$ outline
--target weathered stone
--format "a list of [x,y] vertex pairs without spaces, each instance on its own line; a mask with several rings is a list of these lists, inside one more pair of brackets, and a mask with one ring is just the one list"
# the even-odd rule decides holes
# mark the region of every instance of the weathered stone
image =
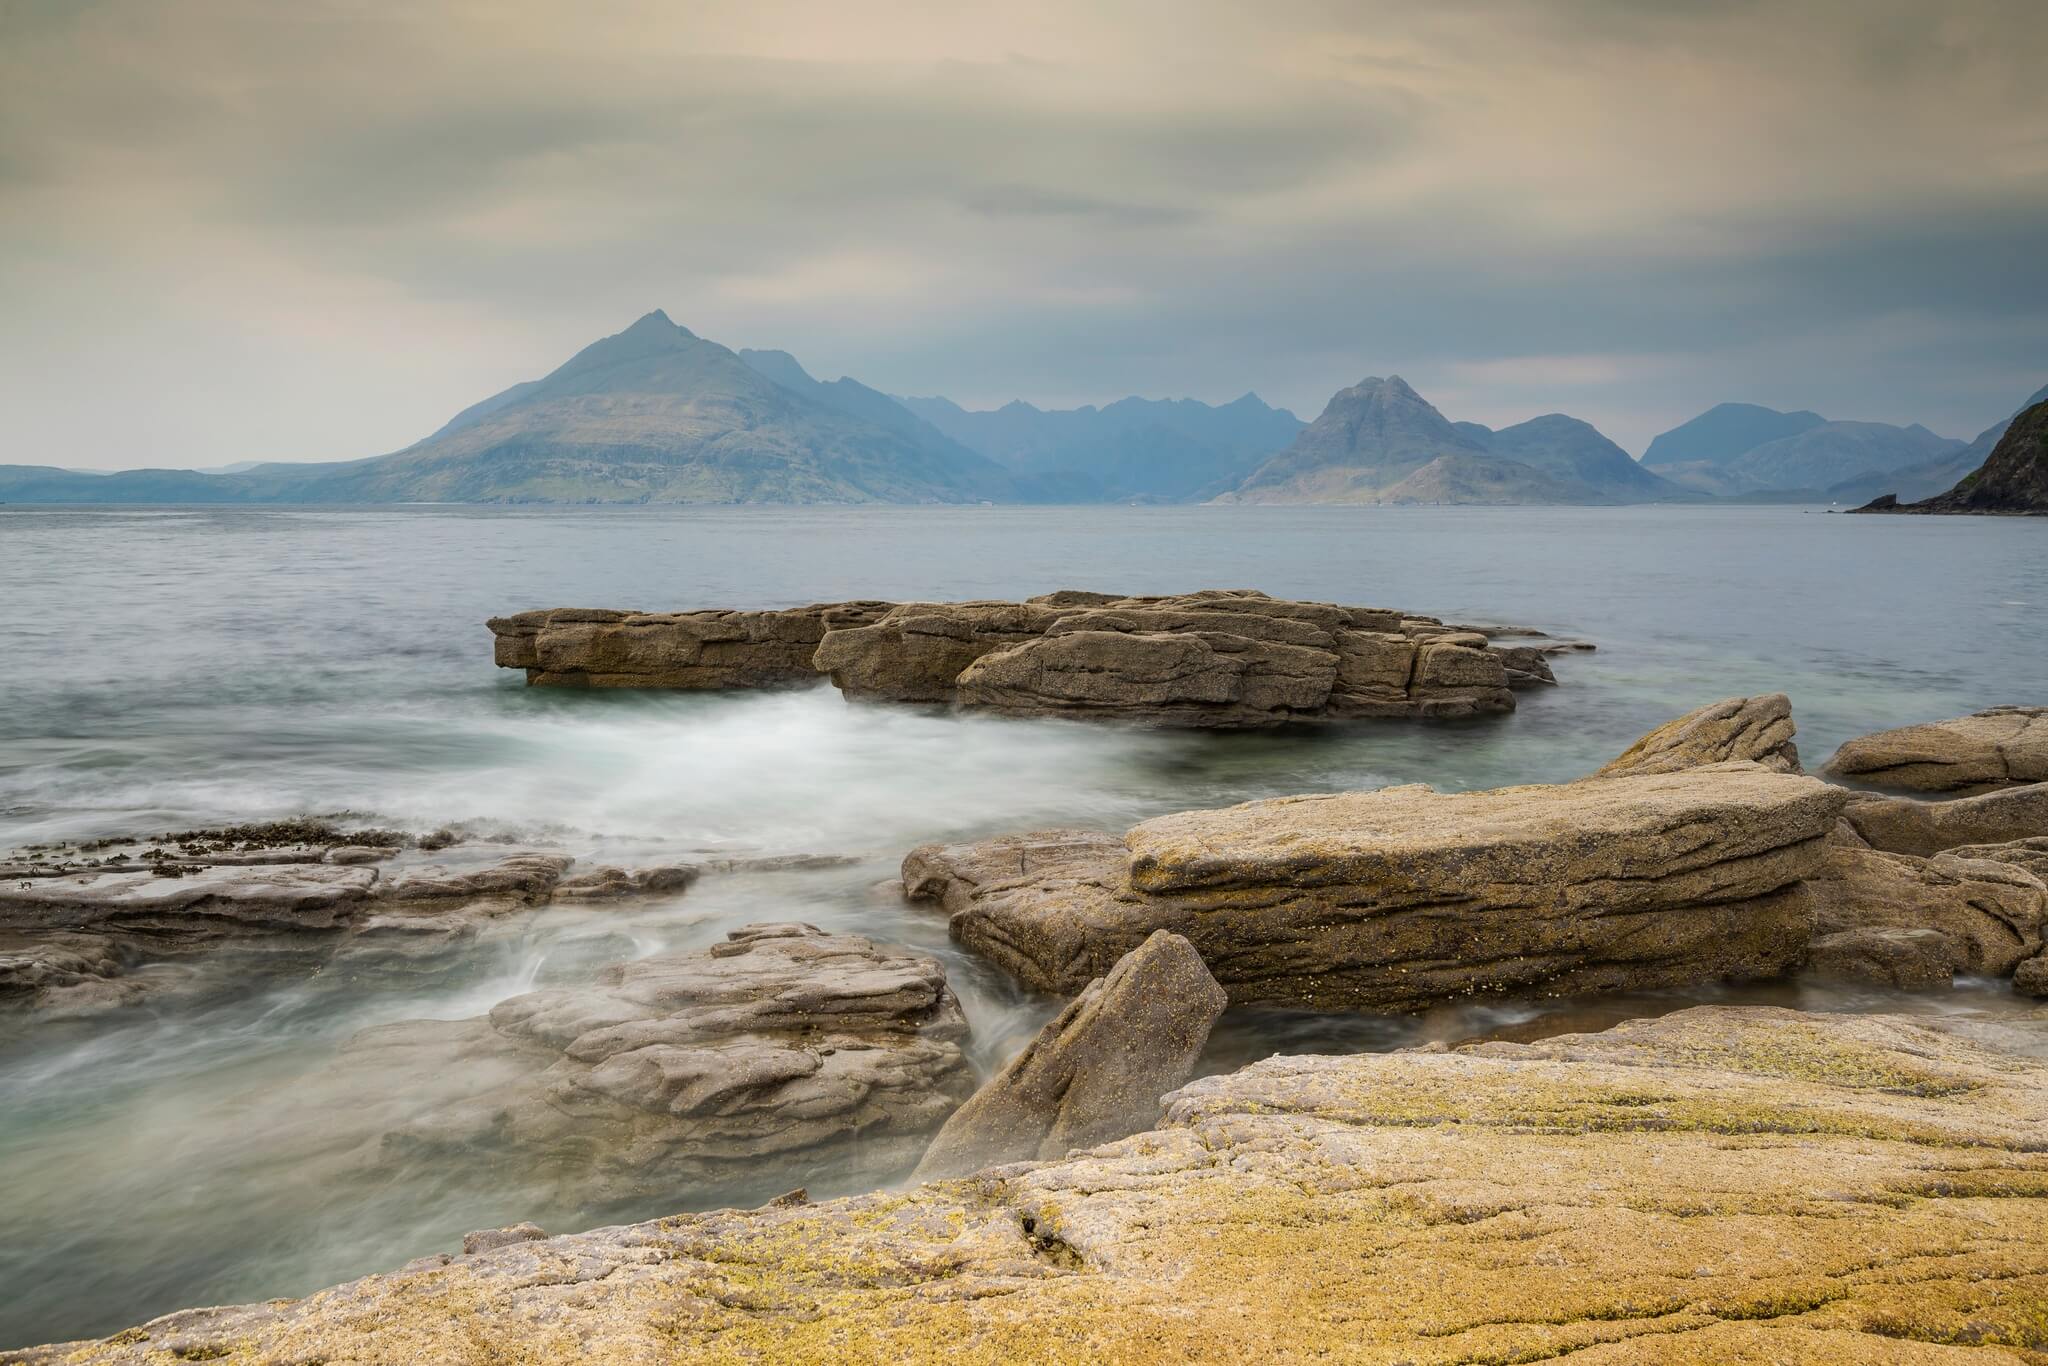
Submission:
[[1795,730],[1789,699],[1784,693],[1725,699],[1693,711],[1646,734],[1621,755],[1596,772],[1596,777],[1673,772],[1733,760],[1751,761],[1777,772],[1801,773],[1794,737]]
[[1453,1051],[1271,1059],[1172,1096],[1160,1128],[1081,1155],[888,1194],[789,1207],[690,1214],[535,1241],[365,1279],[306,1298],[177,1313],[104,1340],[27,1354],[27,1360],[142,1366],[171,1358],[291,1362],[573,1361],[615,1366],[677,1362],[1394,1362],[1787,1363],[1822,1366],[2014,1363],[2039,1356],[2048,1223],[2048,1063],[1993,1050],[1914,1019],[1700,1008],[1591,1035]]
[[1030,1043],[948,1120],[915,1170],[917,1180],[960,1175],[1004,1162],[1057,1157],[1150,1127],[1158,1117],[1161,1096],[1186,1082],[1227,999],[1187,940],[1161,930],[1120,960],[1107,976],[1094,980]]
[[2036,998],[2048,998],[2048,953],[2043,953],[2020,963],[2013,973],[2012,984],[2014,990],[2024,995]]
[[1947,851],[1957,859],[1987,860],[2009,864],[2028,871],[2048,884],[2048,834],[1998,843],[1959,846]]
[[2048,781],[2048,706],[2000,706],[1960,718],[1878,732],[1844,743],[1823,770],[1827,775],[1887,788],[1935,792],[1974,793],[2004,786]]
[[1075,992],[1158,928],[1186,936],[1235,1003],[1267,1002],[1333,1010],[1406,1010],[1475,992],[1625,990],[1778,974],[1801,959],[1809,934],[1803,880],[1816,872],[1845,794],[1814,780],[1734,762],[1673,774],[1450,794],[1419,787],[1272,800],[1154,819],[1119,838],[1083,832],[1053,832],[913,850],[902,868],[906,893],[944,906],[956,938],[1039,990]]
[[1844,811],[1845,817],[1869,846],[1889,852],[1928,856],[1965,845],[2001,844],[2048,835],[2048,782],[1995,790],[1971,797],[1934,801],[1863,794],[1853,797]]
[[649,957],[605,968],[592,986],[535,991],[500,1002],[485,1020],[403,1022],[366,1031],[346,1048],[322,1086],[375,1088],[379,1078],[427,1070],[475,1074],[484,1083],[424,1114],[408,1109],[383,1138],[384,1147],[457,1162],[473,1151],[515,1155],[524,1163],[579,1168],[603,1189],[669,1191],[679,1182],[744,1179],[769,1157],[800,1154],[818,1179],[853,1164],[885,1176],[906,1169],[973,1083],[960,1043],[967,1024],[939,963],[930,957],[799,923],[749,925],[707,949]]
[[531,683],[674,688],[790,686],[822,672],[851,699],[942,705],[1020,716],[1056,715],[1118,719],[1150,725],[1237,729],[1387,716],[1446,718],[1511,711],[1509,659],[1521,686],[1555,679],[1534,649],[1497,650],[1479,633],[1394,611],[1282,600],[1247,590],[1214,590],[1169,597],[1122,597],[1068,590],[1020,602],[837,604],[776,613],[718,612],[635,614],[564,609],[492,619],[501,666],[526,668]]
[[1936,930],[1952,942],[1956,970],[2002,976],[2042,949],[2048,926],[2048,889],[2031,873],[2012,865],[1986,860],[1965,860],[1948,853],[1925,858],[1834,845],[1829,848],[1824,866],[1808,883],[1815,905],[1815,933],[1821,936],[1863,929]]
[[1518,690],[1555,685],[1557,680],[1544,649],[1532,646],[1494,647],[1490,651],[1501,662],[1510,687]]
[[495,661],[502,667],[526,669],[530,685],[684,689],[770,688],[808,686],[817,680],[811,657],[826,631],[836,624],[856,625],[882,615],[892,604],[854,601],[774,611],[709,611],[674,613],[635,613],[588,609],[548,609],[489,620],[495,640]]
[[1948,986],[1964,961],[1956,940],[1939,929],[1866,926],[1817,935],[1810,945],[1805,974],[1824,980],[1866,982],[1907,990],[1925,990]]

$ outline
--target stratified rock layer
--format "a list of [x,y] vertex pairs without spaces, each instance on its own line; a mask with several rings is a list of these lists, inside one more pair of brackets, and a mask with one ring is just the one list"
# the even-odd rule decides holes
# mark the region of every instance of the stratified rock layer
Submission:
[[1006,715],[1117,719],[1146,725],[1238,729],[1375,717],[1451,718],[1511,711],[1511,687],[1554,681],[1542,656],[1528,647],[1497,650],[1483,634],[1392,611],[1280,600],[1252,591],[1211,591],[1172,597],[1124,597],[1068,590],[1017,603],[836,604],[773,612],[646,614],[560,609],[492,619],[498,664],[526,670],[530,684],[709,689],[798,686],[824,674],[851,699],[939,705]]
[[467,1166],[480,1156],[574,1174],[583,1187],[613,1197],[638,1191],[666,1193],[703,1181],[730,1187],[775,1160],[786,1173],[794,1161],[817,1182],[857,1169],[883,1179],[907,1169],[974,1082],[959,1043],[968,1027],[941,965],[929,956],[797,923],[762,923],[737,930],[710,948],[644,958],[605,968],[592,986],[541,990],[503,1000],[483,1020],[405,1021],[362,1032],[341,1052],[322,1087],[363,1085],[357,1108],[375,1108],[378,1079],[432,1071],[475,1080],[435,1110],[408,1107],[381,1140],[382,1148]]
[[[1969,859],[1946,853],[1926,858],[1837,845],[1829,849],[1824,869],[1809,884],[1816,908],[1815,932],[1824,938],[1855,931],[1938,932],[1950,945],[1945,957],[1954,970],[2002,977],[2042,950],[2048,929],[2048,888],[2025,868],[1992,859]],[[1887,942],[1900,953],[1898,969],[1881,968],[1864,975],[1883,982],[1930,975],[1928,942],[1893,937]],[[1824,964],[1832,962],[1835,975],[1849,975],[1841,940],[1816,945]],[[1878,957],[1879,942],[1867,936],[1857,941],[1869,959]]]
[[1793,737],[1796,731],[1789,699],[1784,693],[1726,699],[1696,710],[1646,734],[1621,755],[1596,772],[1596,777],[1677,772],[1719,762],[1747,760],[1778,772],[1797,773],[1802,771]]
[[2000,844],[2048,835],[2048,782],[1992,790],[1975,796],[1938,802],[1866,794],[1853,797],[1843,813],[1858,835],[1873,848],[1889,852],[1928,856],[1967,845]]
[[1439,1052],[1274,1058],[1171,1096],[1161,1128],[1064,1160],[851,1200],[688,1215],[438,1258],[301,1299],[174,1314],[103,1341],[25,1354],[34,1363],[309,1362],[577,1361],[602,1366],[740,1362],[993,1363],[1339,1361],[1375,1366],[1567,1360],[1607,1366],[1708,1362],[1865,1366],[2041,1361],[2047,1352],[2048,1063],[1994,1051],[1912,1020],[1702,1007],[1592,1035]]
[[1034,988],[1072,993],[1159,928],[1187,937],[1235,1003],[1265,1002],[1331,1010],[1405,1010],[1476,992],[1624,990],[1776,975],[1800,960],[1811,928],[1803,881],[1816,873],[1845,794],[1810,778],[1771,772],[1753,763],[1725,763],[1674,773],[1446,795],[1421,786],[1265,801],[1157,818],[1118,836],[1060,831],[914,850],[903,863],[906,893],[944,906],[956,937]]
[[1093,980],[1037,1037],[949,1119],[916,1168],[917,1179],[961,1175],[1005,1161],[1057,1157],[1150,1127],[1159,1115],[1160,1097],[1187,1080],[1227,999],[1187,940],[1161,930],[1119,961],[1107,977]]
[[2008,706],[1992,708],[1969,716],[1874,733],[1844,743],[1823,769],[1827,775],[1891,789],[1947,793],[1979,793],[2002,787],[2048,781],[2048,707]]

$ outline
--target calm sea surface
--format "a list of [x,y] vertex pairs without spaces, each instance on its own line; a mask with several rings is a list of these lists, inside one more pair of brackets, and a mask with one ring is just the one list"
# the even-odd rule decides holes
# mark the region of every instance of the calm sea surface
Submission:
[[[406,1018],[468,1018],[539,981],[571,981],[621,957],[707,942],[748,921],[797,918],[917,945],[945,957],[976,1028],[977,1063],[998,1063],[1052,1007],[1013,989],[947,943],[942,920],[879,891],[905,850],[923,841],[1058,824],[1117,829],[1157,812],[1268,795],[1422,781],[1450,789],[1577,777],[1678,712],[1734,693],[1788,691],[1810,763],[1853,734],[2007,702],[2048,702],[2048,520],[1851,518],[1785,508],[1509,509],[0,509],[0,592],[10,643],[0,680],[0,846],[342,811],[422,830],[454,822],[612,858],[830,852],[859,860],[832,871],[708,879],[673,901],[592,917],[549,913],[525,935],[430,976],[381,986],[288,978],[182,1009],[0,1031],[0,1347],[106,1332],[175,1307],[297,1293],[455,1245],[463,1231],[533,1218],[556,1232],[752,1195],[695,1190],[623,1206],[546,1173],[504,1170],[461,1184],[430,1164],[342,1162],[372,1140],[333,1077],[336,1052],[364,1026]],[[492,664],[485,616],[537,606],[770,607],[833,599],[1020,597],[1066,586],[1149,594],[1223,586],[1539,628],[1600,646],[1556,661],[1561,684],[1494,722],[1210,738],[850,707],[833,692],[699,697],[531,691]],[[1466,1008],[1404,1021],[1233,1014],[1211,1047],[1211,1068],[1286,1050],[1360,1048],[1578,1027],[1685,1003],[1674,998],[1571,1006]],[[1918,1000],[1779,987],[1741,997],[1826,1007],[2003,1011],[2001,991],[1971,985]],[[384,1088],[430,1108],[444,1077],[393,1074]],[[802,1169],[760,1172],[767,1193],[804,1182]]]

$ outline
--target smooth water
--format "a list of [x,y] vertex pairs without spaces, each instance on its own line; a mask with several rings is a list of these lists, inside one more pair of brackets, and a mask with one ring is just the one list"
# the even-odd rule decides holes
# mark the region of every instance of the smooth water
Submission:
[[[435,1072],[364,1078],[336,1065],[337,1050],[364,1026],[407,1018],[467,1018],[538,982],[573,981],[621,958],[712,941],[747,921],[795,918],[915,945],[944,956],[974,1025],[976,1062],[993,1066],[1051,1010],[949,945],[940,916],[906,906],[885,887],[903,851],[920,842],[1054,824],[1117,829],[1157,812],[1268,795],[1418,781],[1456,788],[1575,778],[1681,710],[1739,692],[1789,691],[1811,762],[1854,733],[2048,697],[2048,523],[2021,519],[1865,519],[1782,508],[1510,509],[423,509],[0,509],[0,596],[12,637],[0,684],[0,846],[342,811],[423,830],[454,822],[609,858],[841,853],[855,861],[833,870],[707,878],[685,895],[620,911],[551,912],[434,975],[393,984],[292,977],[180,1007],[0,1031],[0,1345],[98,1334],[179,1306],[291,1294],[451,1247],[465,1230],[531,1218],[556,1231],[662,1213],[718,1194],[679,1191],[667,1207],[622,1206],[539,1173],[359,1161],[381,1125],[461,1081]],[[779,606],[847,598],[1022,597],[1064,586],[1149,594],[1228,586],[1539,628],[1601,647],[1555,661],[1562,687],[1523,696],[1514,717],[1465,724],[1209,738],[849,706],[833,692],[716,696],[535,691],[491,665],[486,615],[538,606]],[[1399,1021],[1234,1011],[1219,1029],[1206,1065],[1221,1069],[1276,1051],[1382,1048],[1428,1039],[1555,1032],[1720,997],[1713,994],[1459,1009]],[[1813,1006],[2000,1012],[2010,999],[1990,986],[1914,999],[1783,986],[1740,996]],[[802,1184],[801,1171],[760,1173],[771,1188]]]

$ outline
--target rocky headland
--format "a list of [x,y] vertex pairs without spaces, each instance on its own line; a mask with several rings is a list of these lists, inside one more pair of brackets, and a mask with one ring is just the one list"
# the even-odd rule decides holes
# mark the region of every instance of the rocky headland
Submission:
[[1060,716],[1201,729],[1243,729],[1376,718],[1447,719],[1513,711],[1515,690],[1555,683],[1547,656],[1586,646],[1515,628],[1492,628],[1536,643],[1498,646],[1481,630],[1391,610],[1283,600],[1252,591],[1215,590],[1170,597],[1131,597],[1067,590],[1019,602],[912,603],[848,602],[773,611],[641,613],[579,609],[533,610],[490,620],[499,666],[526,670],[529,685],[621,688],[738,689],[807,686],[826,678],[852,700],[943,705],[970,712],[1029,717]]

